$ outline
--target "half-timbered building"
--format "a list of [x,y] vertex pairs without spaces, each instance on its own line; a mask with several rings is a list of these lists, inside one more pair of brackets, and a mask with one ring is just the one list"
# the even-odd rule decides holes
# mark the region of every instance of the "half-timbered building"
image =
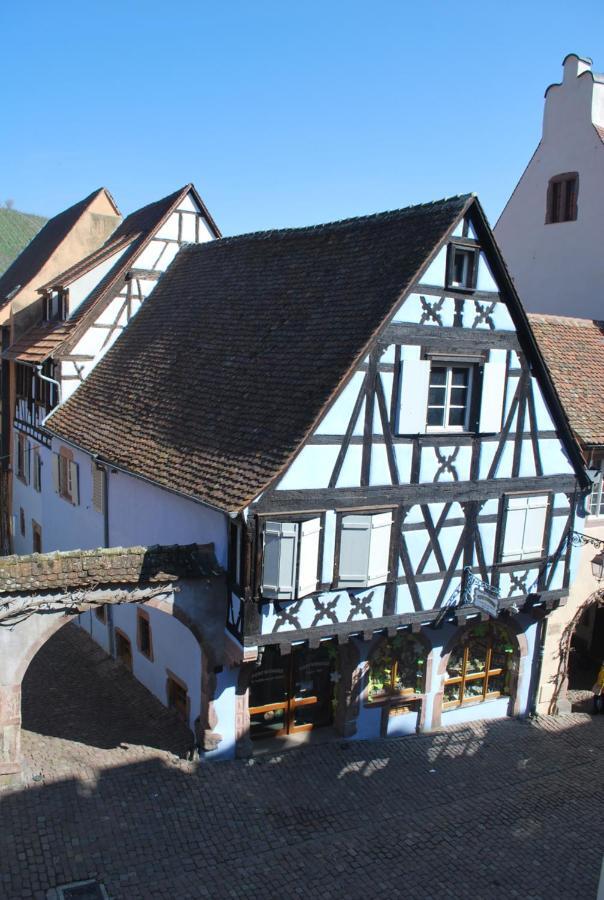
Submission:
[[325,727],[346,738],[404,734],[475,719],[528,714],[534,705],[543,622],[568,594],[573,562],[569,535],[582,512],[583,466],[569,424],[477,198],[468,196],[316,227],[246,235],[183,248],[144,306],[78,390],[45,422],[44,467],[75,465],[78,494],[47,478],[42,513],[54,517],[44,531],[57,546],[116,544],[210,542],[229,575],[227,630],[232,663],[215,672],[211,708],[201,722],[210,755],[248,754],[252,741]]
[[[13,426],[12,532],[14,549],[20,553],[41,551],[47,543],[42,526],[42,488],[41,447],[50,444],[43,422],[57,403],[65,401],[84,380],[128,324],[184,243],[198,243],[216,238],[220,233],[193,185],[189,185],[129,215],[101,246],[39,288],[40,302],[39,320],[3,352],[3,359],[15,367],[15,387]],[[78,486],[77,472],[66,456],[54,463],[52,477],[61,494],[77,500]]]

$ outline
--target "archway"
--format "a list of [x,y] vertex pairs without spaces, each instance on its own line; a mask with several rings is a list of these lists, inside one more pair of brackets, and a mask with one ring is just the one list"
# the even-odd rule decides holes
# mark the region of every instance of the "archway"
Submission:
[[558,649],[558,668],[555,677],[554,690],[548,711],[552,714],[576,708],[584,708],[586,703],[592,697],[591,689],[604,658],[604,591],[593,592],[580,606],[572,619],[563,630]]

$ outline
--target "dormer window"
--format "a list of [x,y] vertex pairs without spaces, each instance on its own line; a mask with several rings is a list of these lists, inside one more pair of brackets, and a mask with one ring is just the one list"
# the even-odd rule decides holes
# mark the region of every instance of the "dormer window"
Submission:
[[577,220],[578,172],[571,172],[558,175],[550,179],[548,187],[546,218],[546,224],[558,223]]
[[477,260],[478,250],[472,247],[462,246],[451,244],[449,246],[447,272],[447,287],[457,289],[474,290],[476,286],[477,268]]
[[65,319],[65,295],[63,291],[53,291],[45,295],[44,300],[44,317],[46,321],[61,321]]

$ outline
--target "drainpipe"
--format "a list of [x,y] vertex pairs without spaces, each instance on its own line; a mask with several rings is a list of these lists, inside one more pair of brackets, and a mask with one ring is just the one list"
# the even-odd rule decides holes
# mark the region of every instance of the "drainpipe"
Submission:
[[46,375],[42,371],[42,365],[35,365],[34,368],[39,378],[44,381],[52,385],[56,388],[57,392],[57,405],[60,405],[62,401],[62,392],[61,385],[59,381]]

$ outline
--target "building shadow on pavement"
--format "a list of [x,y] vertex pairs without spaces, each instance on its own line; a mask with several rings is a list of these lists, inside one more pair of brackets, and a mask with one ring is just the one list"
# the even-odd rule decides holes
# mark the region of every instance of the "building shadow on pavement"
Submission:
[[22,687],[22,726],[25,731],[80,743],[103,749],[118,747],[123,744],[147,746],[185,756],[192,749],[193,735],[187,725],[183,723],[121,665],[110,657],[81,629],[72,623],[57,631],[38,651],[25,674]]
[[55,885],[94,877],[104,883],[110,898],[286,897],[413,898],[542,898],[595,897],[602,850],[601,812],[604,775],[604,722],[579,715],[533,723],[513,721],[475,723],[431,735],[380,741],[340,741],[264,755],[253,760],[194,765],[166,755],[94,769],[85,778],[47,779],[0,792],[0,897],[41,897]]

